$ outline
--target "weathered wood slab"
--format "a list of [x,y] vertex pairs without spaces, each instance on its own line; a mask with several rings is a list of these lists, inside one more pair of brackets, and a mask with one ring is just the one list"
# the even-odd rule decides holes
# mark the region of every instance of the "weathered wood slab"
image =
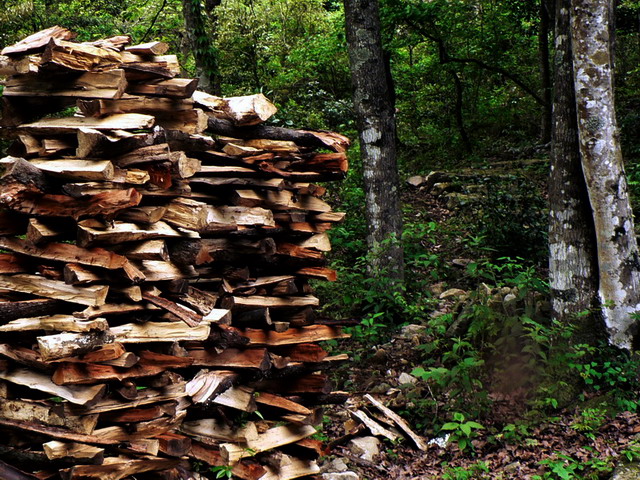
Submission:
[[61,406],[45,402],[21,400],[3,399],[0,403],[0,417],[16,421],[31,421],[36,420],[46,425],[61,427],[66,428],[75,433],[87,434],[91,434],[97,425],[98,418],[98,414],[80,416],[68,415]]
[[90,306],[104,305],[109,288],[108,286],[99,286],[77,287],[69,285],[61,281],[53,280],[34,275],[22,274],[16,275],[0,275],[0,288],[13,291],[33,294],[37,296],[55,299]]
[[119,52],[86,44],[82,44],[74,43],[52,37],[46,46],[41,59],[41,65],[51,64],[71,70],[82,71],[96,71],[112,69],[117,67],[122,61]]
[[88,72],[79,76],[58,81],[49,79],[37,74],[30,74],[13,77],[6,81],[3,95],[10,97],[33,97],[37,98],[50,96],[66,98],[101,99],[117,99],[123,95],[127,85],[125,70],[115,69],[110,71],[98,73]]
[[64,27],[54,26],[35,33],[10,46],[5,47],[0,53],[3,55],[25,55],[38,52],[43,50],[52,38],[67,40],[74,38],[77,35]]
[[98,330],[103,331],[109,328],[106,320],[101,318],[84,321],[73,316],[60,314],[58,315],[16,319],[0,326],[0,332],[15,332],[35,330],[56,331],[62,331],[78,333],[83,332],[88,332],[92,330]]
[[261,348],[240,350],[238,349],[229,348],[220,353],[208,349],[194,350],[187,351],[188,356],[194,360],[194,366],[201,366],[234,369],[235,368],[242,369],[257,369],[261,371],[266,371],[270,368],[271,364],[267,350]]
[[187,98],[191,97],[197,87],[198,79],[182,79],[175,78],[152,83],[130,84],[126,92],[137,95],[141,95],[160,96],[174,98]]
[[98,243],[106,245],[112,245],[119,244],[123,242],[142,241],[153,239],[174,238],[199,238],[198,234],[194,232],[179,231],[173,228],[166,223],[161,221],[149,225],[139,226],[135,224],[116,221],[109,225],[103,223],[93,219],[87,219],[78,223],[78,244],[83,247]]
[[204,341],[209,337],[211,328],[209,324],[203,322],[194,327],[190,327],[183,323],[165,322],[147,322],[143,324],[127,324],[111,328],[111,332],[114,334],[116,341],[123,343],[171,342],[178,341]]
[[263,122],[267,120],[277,112],[277,108],[262,94],[251,95],[247,96],[221,98],[210,95],[203,92],[198,91],[193,94],[195,102],[199,105],[207,109],[212,111],[214,116],[224,118],[231,121],[235,125],[255,125]]
[[249,339],[249,345],[254,346],[275,346],[317,342],[334,339],[349,338],[350,334],[344,334],[340,328],[321,325],[315,325],[301,328],[294,328],[281,332],[269,331],[254,329],[247,329],[243,331],[243,335]]
[[25,369],[17,369],[10,371],[0,371],[0,379],[36,390],[60,397],[72,403],[79,405],[90,405],[99,401],[106,391],[106,385],[95,385],[86,387],[68,386],[70,387],[56,385],[48,375],[38,373]]
[[148,129],[154,126],[154,117],[149,115],[132,113],[128,114],[118,114],[109,116],[104,118],[82,117],[56,118],[49,118],[30,123],[19,126],[19,131],[31,132],[44,135],[70,133],[74,133],[83,128],[88,128],[98,130],[131,130]]
[[284,426],[272,428],[262,434],[255,440],[247,440],[247,446],[252,453],[250,454],[245,447],[234,444],[224,443],[220,445],[220,451],[223,458],[230,464],[234,464],[239,460],[248,456],[292,443],[312,435],[316,432],[315,428],[308,426]]
[[67,443],[58,441],[51,441],[43,444],[43,449],[48,459],[51,460],[72,459],[78,463],[101,464],[104,459],[104,449],[84,444],[71,442]]
[[37,340],[40,354],[43,360],[47,361],[84,354],[114,341],[113,335],[108,331],[93,331],[95,332],[71,333],[62,333],[51,335],[37,337]]

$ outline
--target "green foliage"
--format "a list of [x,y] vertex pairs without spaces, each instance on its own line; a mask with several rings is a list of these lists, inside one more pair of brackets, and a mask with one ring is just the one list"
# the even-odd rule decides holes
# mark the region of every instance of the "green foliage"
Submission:
[[225,478],[230,479],[234,476],[232,472],[233,467],[228,465],[222,466],[214,466],[210,468],[210,472],[215,475],[215,479],[221,479]]
[[547,467],[549,471],[545,472],[542,476],[536,474],[531,478],[534,480],[597,480],[612,472],[613,468],[613,464],[611,459],[602,459],[595,451],[593,456],[587,459],[576,459],[568,455],[556,451],[553,457],[547,459],[540,462],[540,464]]
[[485,429],[482,425],[475,421],[467,420],[463,414],[459,412],[453,412],[453,420],[442,425],[441,431],[449,432],[451,435],[451,440],[457,443],[459,447],[463,451],[468,448],[472,448],[472,444],[471,441],[476,435],[477,430]]
[[490,472],[489,467],[486,462],[477,462],[465,467],[452,467],[446,466],[442,474],[442,480],[480,480],[490,477],[483,475]]

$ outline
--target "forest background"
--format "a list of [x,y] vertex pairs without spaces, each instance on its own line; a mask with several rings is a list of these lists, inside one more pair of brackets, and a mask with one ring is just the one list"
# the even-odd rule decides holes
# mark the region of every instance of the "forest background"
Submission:
[[[640,361],[634,354],[575,337],[572,325],[552,321],[547,303],[547,182],[553,82],[553,31],[555,3],[547,0],[381,0],[380,13],[383,48],[393,87],[404,222],[405,282],[400,288],[390,288],[387,277],[367,275],[372,253],[367,250],[362,171],[357,141],[350,151],[351,172],[340,187],[332,187],[330,202],[349,214],[344,224],[332,231],[331,267],[339,271],[339,284],[317,286],[328,316],[353,318],[354,342],[331,345],[337,350],[350,352],[354,362],[377,366],[379,347],[407,322],[424,326],[420,344],[400,353],[419,382],[403,389],[402,415],[413,421],[420,433],[433,437],[450,431],[457,449],[449,460],[467,462],[444,470],[439,478],[482,478],[485,462],[479,459],[487,446],[531,441],[534,424],[561,422],[571,426],[587,449],[599,432],[621,415],[639,411]],[[342,2],[333,0],[62,0],[5,0],[0,11],[0,45],[9,45],[32,33],[57,23],[77,32],[81,41],[121,34],[131,35],[134,43],[163,40],[179,55],[185,76],[200,77],[202,88],[225,97],[263,92],[279,108],[272,125],[335,130],[357,139]],[[634,205],[640,204],[640,1],[618,0],[615,18],[615,96],[625,166]],[[608,455],[597,450],[583,457],[553,451],[538,461],[541,478],[605,478],[619,458],[638,459],[640,448],[629,441],[615,443]],[[505,364],[518,364],[518,381],[506,392],[523,407],[506,418],[491,414],[499,391],[504,394]],[[384,380],[384,367],[373,367],[367,380],[347,373],[353,364],[334,379],[340,386],[357,391]],[[403,180],[436,170],[442,173],[436,190],[409,187]]]

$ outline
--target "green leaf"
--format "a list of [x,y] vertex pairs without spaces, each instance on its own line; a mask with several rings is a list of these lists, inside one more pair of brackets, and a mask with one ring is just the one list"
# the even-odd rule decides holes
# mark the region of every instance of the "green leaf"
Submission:
[[445,423],[441,428],[441,430],[456,430],[459,428],[460,424],[458,423],[448,422],[450,423]]
[[467,423],[463,424],[460,424],[460,429],[467,437],[470,436],[471,432],[471,426]]

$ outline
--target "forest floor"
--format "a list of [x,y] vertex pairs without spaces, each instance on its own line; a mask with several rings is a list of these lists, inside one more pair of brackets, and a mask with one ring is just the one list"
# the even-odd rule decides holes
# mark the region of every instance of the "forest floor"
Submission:
[[[370,338],[346,340],[334,349],[338,352],[348,352],[352,359],[332,375],[338,388],[349,392],[350,400],[344,405],[326,409],[324,431],[330,449],[322,464],[331,471],[332,461],[339,457],[362,480],[386,479],[503,480],[608,479],[616,466],[640,458],[640,415],[626,411],[614,411],[604,405],[609,400],[592,391],[571,392],[575,399],[549,409],[534,405],[536,380],[523,381],[524,370],[517,362],[497,368],[485,384],[485,408],[478,418],[463,420],[477,420],[483,428],[472,430],[469,445],[462,449],[455,435],[445,444],[431,441],[426,452],[419,451],[406,440],[395,444],[383,439],[378,454],[369,460],[361,459],[350,447],[345,422],[351,417],[350,412],[367,405],[364,394],[370,394],[407,420],[415,431],[429,441],[444,436],[433,416],[451,417],[453,399],[446,393],[434,393],[425,382],[415,379],[403,384],[400,377],[425,364],[424,345],[432,341],[426,332],[426,319],[424,324],[406,327],[372,343]],[[424,217],[440,224],[449,223],[458,213],[443,199],[414,189],[405,193],[404,203]],[[444,280],[446,288],[456,287],[469,291],[479,287],[459,272]],[[466,253],[460,244],[431,242],[434,250],[448,250],[448,261]],[[434,305],[434,312],[445,313],[460,307],[456,298],[447,298]],[[547,174],[543,167],[536,181],[543,185]],[[513,357],[505,358],[496,362],[513,363]]]

